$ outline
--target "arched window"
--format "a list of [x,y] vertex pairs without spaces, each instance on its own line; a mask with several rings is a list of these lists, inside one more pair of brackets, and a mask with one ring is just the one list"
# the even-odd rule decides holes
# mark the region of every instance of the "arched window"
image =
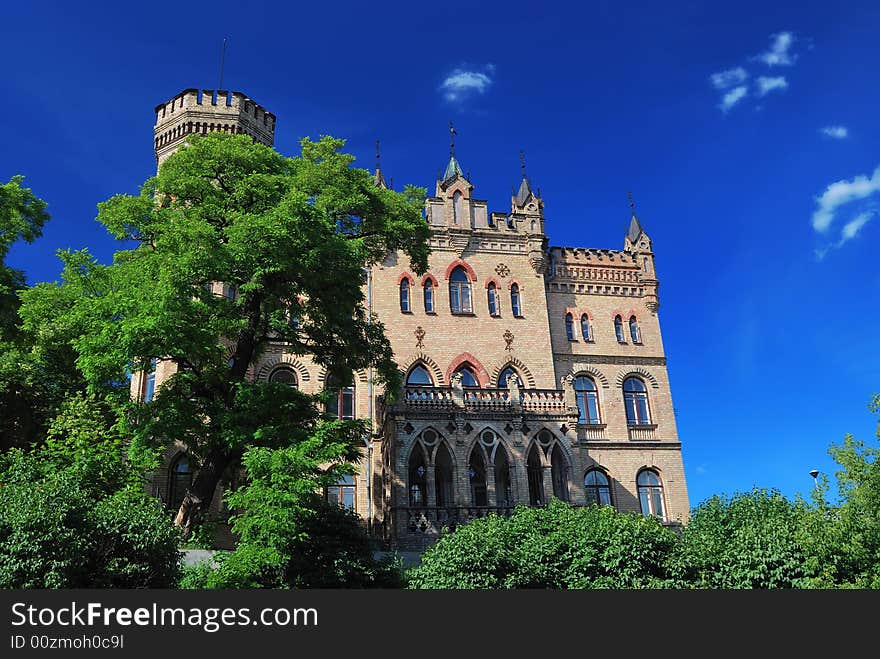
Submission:
[[553,488],[553,495],[557,498],[563,501],[569,501],[568,464],[563,452],[558,443],[556,443],[551,453],[551,473]]
[[428,279],[424,282],[424,307],[426,313],[434,313],[434,293],[432,280]]
[[592,341],[590,329],[590,325],[588,317],[586,314],[583,314],[580,319],[581,331],[582,337],[584,341]]
[[406,379],[406,384],[410,386],[432,386],[433,382],[429,370],[423,365],[417,363],[409,372]]
[[592,469],[586,473],[584,480],[586,499],[587,504],[595,503],[597,505],[612,505],[610,484],[607,475],[602,471],[598,469]]
[[458,266],[451,272],[449,285],[450,293],[450,306],[452,313],[459,314],[472,313],[471,292],[471,283],[465,270],[462,266]]
[[272,371],[269,377],[270,382],[285,384],[295,389],[297,388],[297,380],[295,372],[290,368],[285,366],[281,366]]
[[480,385],[478,380],[473,370],[468,366],[465,365],[458,368],[455,372],[460,374],[462,378],[462,387],[479,387]]
[[498,379],[498,388],[507,388],[509,385],[508,381],[511,377],[521,381],[517,372],[513,367],[509,366],[503,369]]
[[463,223],[464,219],[463,205],[462,201],[464,197],[460,191],[456,191],[453,196],[453,223],[458,224]]
[[541,461],[537,444],[533,444],[527,459],[527,477],[529,492],[529,499],[530,505],[535,506],[544,505],[545,501],[543,478],[543,467]]
[[401,280],[399,288],[400,306],[401,313],[410,313],[410,284],[409,279],[405,278]]
[[495,477],[496,506],[506,507],[514,505],[510,469],[510,462],[506,451],[500,443],[496,450],[494,459]]
[[326,487],[326,499],[328,502],[350,510],[356,510],[356,486],[353,476],[349,475],[343,475],[334,485]]
[[408,489],[409,497],[409,505],[419,507],[427,505],[426,488],[426,477],[427,471],[424,453],[420,444],[417,444],[414,448],[410,457],[409,464],[409,485]]
[[567,313],[565,317],[565,326],[567,338],[568,340],[573,341],[575,340],[573,321],[572,313]]
[[326,387],[327,390],[337,392],[336,396],[332,396],[326,405],[325,409],[326,413],[340,420],[355,418],[355,390],[353,384],[348,386],[338,387],[337,383],[329,378]]
[[629,325],[631,338],[633,343],[641,343],[640,337],[639,326],[638,328],[637,320],[635,316],[631,316],[629,320]]
[[476,445],[471,453],[468,470],[468,474],[471,492],[471,498],[473,506],[488,506],[488,494],[486,474],[486,465],[482,450]]
[[448,448],[444,442],[437,450],[435,461],[435,484],[436,506],[449,506],[454,505],[453,488],[453,462]]
[[577,406],[579,411],[578,424],[597,424],[601,422],[599,413],[598,392],[596,385],[593,379],[587,376],[582,375],[575,378],[574,386]]
[[659,475],[655,472],[651,470],[643,470],[638,474],[637,481],[642,514],[648,516],[655,516],[665,521],[665,514],[663,502],[662,484]]
[[625,342],[625,336],[624,338],[622,319],[618,314],[614,319],[614,325],[617,341],[621,343]]
[[514,317],[521,317],[522,315],[521,298],[518,284],[515,283],[511,285],[511,310]]
[[172,510],[179,509],[188,490],[192,483],[193,474],[188,456],[181,454],[170,467],[169,476],[168,507]]
[[624,399],[628,425],[650,425],[651,423],[646,387],[644,383],[641,379],[634,377],[629,377],[623,382]]
[[487,288],[488,304],[488,308],[490,316],[499,316],[500,314],[498,295],[496,286],[494,282],[490,282]]
[[144,401],[149,402],[153,400],[155,395],[156,379],[156,369],[158,361],[157,359],[150,359],[150,370],[146,373],[144,387]]

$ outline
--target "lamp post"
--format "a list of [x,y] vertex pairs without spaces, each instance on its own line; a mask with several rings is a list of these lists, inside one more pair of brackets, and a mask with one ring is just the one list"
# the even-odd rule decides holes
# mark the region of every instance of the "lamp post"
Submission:
[[820,472],[816,469],[809,470],[809,474],[813,477],[814,481],[814,485],[818,490],[818,481],[817,477]]

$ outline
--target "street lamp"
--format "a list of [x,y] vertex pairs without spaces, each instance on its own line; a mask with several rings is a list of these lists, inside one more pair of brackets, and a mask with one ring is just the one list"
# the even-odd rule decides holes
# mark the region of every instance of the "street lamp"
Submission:
[[815,487],[818,488],[818,482],[817,478],[819,473],[820,473],[818,469],[813,469],[809,471],[809,473],[813,478]]

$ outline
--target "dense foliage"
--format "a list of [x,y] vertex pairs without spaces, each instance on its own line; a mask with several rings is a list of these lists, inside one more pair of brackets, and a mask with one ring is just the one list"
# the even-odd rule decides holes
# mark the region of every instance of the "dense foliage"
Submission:
[[660,585],[665,576],[664,561],[675,541],[675,535],[656,519],[633,514],[622,514],[607,506],[576,508],[554,499],[546,508],[519,507],[509,519],[493,515],[472,522],[445,536],[425,553],[420,566],[409,572],[410,586],[416,588],[465,589],[532,588],[643,588]]

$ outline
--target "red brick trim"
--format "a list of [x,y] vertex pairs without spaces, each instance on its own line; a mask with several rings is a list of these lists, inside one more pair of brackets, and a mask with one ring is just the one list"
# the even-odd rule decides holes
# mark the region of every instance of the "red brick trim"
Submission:
[[479,360],[475,356],[468,352],[462,353],[452,361],[446,372],[446,382],[451,381],[452,374],[461,366],[465,364],[471,366],[481,387],[486,388],[489,384],[490,380],[489,373]]
[[485,286],[487,290],[490,284],[494,284],[496,288],[496,290],[501,290],[501,286],[498,281],[494,278],[490,278],[486,281]]
[[409,280],[411,287],[414,287],[415,283],[413,276],[409,273],[404,271],[405,272],[401,272],[397,279],[397,285],[399,286],[401,282],[405,279]]
[[508,284],[508,290],[512,289],[512,287],[515,283],[518,287],[521,294],[523,288],[521,284],[515,279],[511,279],[511,280]]
[[436,278],[433,274],[429,272],[423,276],[421,284],[423,288],[427,281],[431,281],[434,288],[438,288],[438,282]]
[[449,280],[452,272],[456,267],[461,266],[465,270],[472,282],[477,280],[476,273],[470,265],[461,259],[458,259],[450,263],[445,272],[445,279]]

